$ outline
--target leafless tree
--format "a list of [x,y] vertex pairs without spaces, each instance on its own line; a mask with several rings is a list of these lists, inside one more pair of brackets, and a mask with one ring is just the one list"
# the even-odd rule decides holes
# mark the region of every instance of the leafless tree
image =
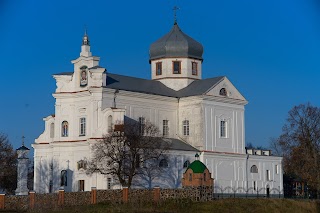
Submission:
[[320,198],[320,158],[320,108],[311,105],[308,103],[306,104],[302,104],[294,107],[289,111],[287,121],[283,128],[282,133],[279,138],[273,141],[273,146],[282,154],[285,173],[297,175],[307,182],[313,189],[317,191],[317,197]]
[[0,133],[0,191],[5,189],[5,192],[9,194],[13,193],[16,188],[17,176],[17,166],[16,161],[17,163],[17,157],[16,152],[13,148],[9,141],[7,136],[4,134]]
[[[164,156],[168,148],[168,144],[163,140],[157,127],[149,122],[144,123],[132,122],[127,122],[123,125],[115,127],[115,131],[106,136],[95,144],[93,146],[93,157],[89,163],[87,171],[88,173],[99,172],[103,174],[108,174],[116,178],[122,186],[131,187],[134,177],[138,175],[147,174],[157,174],[157,168],[158,164],[145,166],[146,163],[154,162],[158,162],[158,159]],[[155,169],[150,173],[153,167]]]

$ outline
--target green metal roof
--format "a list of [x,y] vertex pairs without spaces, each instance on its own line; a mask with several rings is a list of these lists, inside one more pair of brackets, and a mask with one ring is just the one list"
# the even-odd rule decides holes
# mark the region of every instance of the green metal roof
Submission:
[[198,160],[196,160],[192,162],[187,169],[188,170],[189,168],[193,170],[194,173],[203,173],[207,167],[200,161]]

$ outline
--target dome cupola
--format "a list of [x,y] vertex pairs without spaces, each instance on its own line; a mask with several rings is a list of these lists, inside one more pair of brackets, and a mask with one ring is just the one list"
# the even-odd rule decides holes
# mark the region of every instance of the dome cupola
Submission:
[[150,49],[150,61],[153,60],[163,58],[178,57],[191,58],[198,59],[202,61],[203,47],[201,44],[181,31],[177,23],[175,22],[171,30],[171,31],[155,42],[151,44]]

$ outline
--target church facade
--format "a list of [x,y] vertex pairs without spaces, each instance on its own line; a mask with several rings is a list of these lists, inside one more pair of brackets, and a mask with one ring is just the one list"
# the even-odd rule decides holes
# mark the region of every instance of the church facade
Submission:
[[281,157],[271,156],[269,150],[245,150],[245,107],[247,101],[229,80],[224,76],[202,79],[202,60],[203,48],[201,44],[181,31],[177,23],[173,24],[171,31],[150,46],[151,80],[138,78],[111,73],[99,65],[100,58],[91,54],[88,34],[84,35],[82,43],[80,57],[70,62],[75,66],[73,71],[53,75],[57,86],[53,95],[55,99],[55,114],[44,118],[45,130],[34,142],[34,190],[39,193],[45,193],[56,192],[61,186],[67,191],[90,191],[92,186],[101,189],[111,189],[119,187],[114,177],[97,173],[86,175],[86,164],[92,156],[91,146],[105,135],[110,133],[116,124],[123,124],[125,116],[141,123],[150,122],[158,126],[163,136],[171,145],[166,171],[161,177],[154,178],[153,183],[144,183],[142,179],[136,181],[136,187],[148,187],[159,186],[165,188],[174,188],[181,187],[182,176],[190,162],[194,161],[194,157],[197,152],[200,156],[200,161],[206,165],[214,180],[214,192],[228,192],[233,189],[243,189],[252,193],[261,188],[269,189],[276,188],[283,191]]

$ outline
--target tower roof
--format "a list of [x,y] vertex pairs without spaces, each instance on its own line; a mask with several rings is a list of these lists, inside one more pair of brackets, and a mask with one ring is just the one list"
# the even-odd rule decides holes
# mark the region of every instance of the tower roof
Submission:
[[175,22],[171,30],[171,31],[155,42],[151,44],[150,49],[150,60],[161,58],[170,57],[188,57],[203,60],[202,56],[203,52],[203,46],[198,42],[181,31],[177,23]]
[[200,161],[198,160],[196,160],[192,162],[187,169],[188,170],[189,168],[193,170],[193,173],[203,173],[207,167]]

